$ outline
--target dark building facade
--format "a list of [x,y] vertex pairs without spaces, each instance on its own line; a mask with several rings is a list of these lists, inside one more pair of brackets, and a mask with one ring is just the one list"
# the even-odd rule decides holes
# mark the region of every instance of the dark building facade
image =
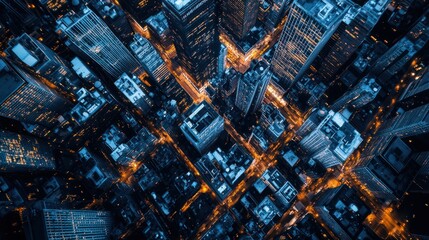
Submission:
[[199,1],[183,0],[163,0],[163,8],[173,36],[173,42],[176,48],[179,61],[181,65],[194,79],[197,85],[200,86],[205,82],[216,75],[217,62],[220,45],[218,38],[217,22],[215,8],[216,6],[215,1],[205,0]]
[[255,24],[258,16],[259,2],[258,0],[226,0],[222,2],[222,26],[231,34],[236,38],[241,39],[245,37],[250,30]]

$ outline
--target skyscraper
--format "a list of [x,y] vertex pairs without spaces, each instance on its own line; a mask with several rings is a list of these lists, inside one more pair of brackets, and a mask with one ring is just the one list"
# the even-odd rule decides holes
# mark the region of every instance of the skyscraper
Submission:
[[55,92],[36,80],[30,75],[18,67],[12,64],[8,64],[5,60],[0,59],[0,82],[1,86],[0,91],[0,116],[13,119],[27,123],[38,124],[47,127],[51,127],[56,124],[61,114],[71,107],[71,103],[59,95]]
[[164,61],[156,50],[151,43],[140,35],[134,35],[134,41],[130,45],[131,50],[147,72],[155,81],[155,82],[161,86],[168,80],[170,80],[172,76],[168,70],[166,65]]
[[190,143],[201,153],[207,150],[216,140],[223,131],[224,129],[224,119],[215,111],[211,105],[205,101],[204,101],[199,104],[192,105],[184,114],[184,122],[180,127],[183,133]]
[[429,102],[429,69],[426,69],[424,73],[417,79],[418,76],[415,76],[415,80],[410,83],[404,92],[400,97],[401,107],[408,109],[417,107]]
[[429,40],[429,30],[428,26],[429,22],[429,9],[419,20],[413,27],[407,35],[400,40],[385,53],[381,56],[371,71],[379,78],[382,83],[386,82],[386,84],[390,82],[389,79],[403,69],[403,68],[426,44]]
[[351,106],[355,108],[359,108],[365,105],[374,100],[377,95],[381,89],[380,85],[374,80],[376,79],[369,76],[364,77],[353,89],[347,92],[341,97],[335,101],[335,103],[330,108],[335,111],[339,111],[346,108]]
[[269,30],[271,30],[275,28],[279,23],[281,19],[284,15],[285,11],[289,6],[292,0],[273,0],[273,2],[269,10],[269,11],[268,15],[266,19],[266,23],[265,23]]
[[429,132],[429,104],[424,105],[405,112],[385,122],[378,132],[378,135],[383,136],[394,136],[405,137],[414,136],[422,134]]
[[350,6],[349,1],[331,0],[319,0],[313,1],[299,0],[295,0],[292,5],[284,28],[272,61],[272,67],[274,74],[280,78],[280,83],[284,88],[288,88],[297,80],[302,77],[305,72],[330,38],[337,28]]
[[416,162],[420,165],[420,169],[414,181],[416,183],[418,191],[429,192],[429,152],[421,152],[416,159]]
[[198,86],[202,86],[207,81],[216,75],[217,63],[220,45],[218,37],[217,22],[215,10],[216,4],[214,0],[163,0],[163,8],[173,36],[173,42],[176,48],[178,59],[180,64],[194,79]]
[[121,8],[109,1],[101,0],[94,0],[89,3],[92,8],[103,20],[110,28],[119,39],[124,42],[129,42],[132,38],[134,32],[129,22],[125,13]]
[[[20,26],[21,28],[25,28],[30,29],[40,22],[37,15],[33,9],[28,8],[26,0],[18,0],[14,1],[6,0],[0,0],[0,6],[4,7],[0,11],[3,17],[9,17],[12,21],[14,26]],[[12,28],[12,31],[19,31],[18,28]]]
[[163,11],[160,11],[159,13],[148,18],[145,22],[147,24],[149,32],[151,33],[151,37],[152,37],[161,43],[162,46],[166,49],[170,48],[172,44],[172,40],[171,33],[168,23],[168,22]]
[[26,214],[28,217],[28,221],[25,226],[27,229],[26,233],[27,239],[34,240],[38,239],[49,240],[74,239],[90,239],[97,240],[108,239],[113,225],[113,220],[111,214],[105,211],[81,210],[55,209],[47,207],[43,207],[43,209],[32,209]]
[[316,59],[312,64],[310,70],[323,82],[328,85],[332,83],[336,76],[352,56],[377,23],[384,12],[387,6],[391,2],[388,0],[379,0],[375,1],[363,1],[366,2],[362,6],[356,3],[352,5],[352,6],[342,20],[339,26],[326,45],[318,55]]
[[42,140],[32,137],[10,132],[2,131],[0,129],[0,171],[5,172],[12,172],[31,171],[31,172],[43,170],[55,170],[55,160],[53,156],[53,152],[50,146]]
[[233,35],[235,38],[240,39],[244,38],[255,24],[258,16],[259,0],[225,0],[221,2],[222,8],[222,26],[227,30],[229,34]]
[[95,62],[109,74],[116,79],[125,72],[132,72],[140,66],[138,62],[128,50],[103,21],[93,11],[86,7],[77,13],[72,11],[57,21],[57,33],[68,38],[69,45],[76,50],[84,53]]
[[299,144],[313,159],[319,161],[325,168],[329,168],[344,163],[347,158],[354,152],[363,140],[360,135],[347,121],[340,113],[321,111],[316,111],[311,114],[315,115],[306,121],[310,121],[312,124],[303,124],[302,128],[306,130],[299,130],[299,134],[306,133],[303,137]]
[[13,35],[10,29],[7,27],[0,21],[0,51],[4,51],[7,47],[7,45],[9,41],[13,36]]
[[364,228],[364,221],[371,212],[371,208],[360,198],[356,190],[344,184],[335,188],[330,188],[320,193],[319,197],[315,204],[314,208],[319,218],[323,221],[333,234],[336,237],[343,240],[348,240],[366,238],[373,239],[367,236],[361,237],[361,233]]
[[357,167],[353,170],[358,180],[376,197],[380,199],[389,201],[401,198],[411,183],[417,173],[419,167],[415,162],[412,155],[412,151],[400,138],[389,136],[385,137],[375,137],[370,144],[361,155],[361,161]]
[[263,60],[257,63],[253,63],[253,67],[239,80],[237,90],[235,104],[242,112],[243,115],[246,115],[250,112],[255,112],[261,105],[266,92],[267,88],[273,74],[270,71],[268,63]]
[[77,91],[80,84],[78,78],[74,73],[67,65],[66,63],[60,56],[37,40],[25,33],[24,34],[11,40],[8,49],[5,51],[8,55],[9,59],[13,60],[13,61],[34,74],[39,75],[45,79],[50,83],[54,85],[53,87],[62,93],[74,96]]
[[148,18],[157,12],[161,9],[161,1],[163,0],[119,0],[119,2],[122,8],[126,11],[135,19],[141,24]]
[[277,141],[281,135],[285,130],[288,124],[285,118],[281,113],[274,105],[270,103],[271,104],[266,104],[262,105],[262,113],[260,119],[260,124],[262,127],[266,132],[270,141],[273,142]]

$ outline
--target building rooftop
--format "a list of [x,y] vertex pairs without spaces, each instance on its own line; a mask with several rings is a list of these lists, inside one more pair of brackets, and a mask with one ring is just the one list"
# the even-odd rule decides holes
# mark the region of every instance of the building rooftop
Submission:
[[92,1],[92,5],[96,8],[99,13],[99,14],[103,16],[103,18],[109,17],[110,19],[114,19],[123,14],[119,7],[110,2],[102,1]]
[[360,133],[351,126],[342,114],[338,113],[334,113],[333,111],[329,111],[328,117],[329,121],[325,121],[320,125],[320,129],[332,143],[330,149],[344,162],[360,144],[363,140],[360,135]]
[[321,24],[327,28],[331,27],[333,25],[342,18],[350,7],[349,1],[343,0],[296,0],[295,3],[309,15],[311,16]]
[[299,159],[296,155],[292,150],[290,150],[288,151],[282,155],[283,159],[288,163],[290,167],[294,167],[295,165],[299,160]]
[[146,20],[146,23],[156,32],[160,35],[164,34],[169,28],[169,26],[166,18],[164,13],[162,11],[157,14],[150,17]]
[[261,221],[266,225],[268,225],[276,216],[280,215],[280,211],[279,210],[268,196],[267,195],[255,209],[254,212],[257,217]]
[[320,224],[311,214],[308,214],[303,218],[295,225],[285,231],[281,236],[288,240],[303,239],[329,239],[328,236],[329,236],[327,231]]
[[244,178],[244,174],[246,170],[250,165],[253,159],[243,148],[235,144],[228,152],[224,152],[219,148],[212,152],[210,152],[203,156],[196,164],[196,165],[203,177],[207,179],[209,183],[222,198],[226,197],[232,189],[238,182]]
[[85,122],[92,116],[107,102],[105,98],[97,91],[94,91],[90,92],[86,89],[85,88],[81,88],[77,93],[78,97],[78,103],[70,112],[70,114],[77,123],[81,124]]
[[150,41],[138,34],[134,35],[134,41],[130,44],[130,48],[139,61],[145,66],[147,67],[147,72],[148,70],[151,74],[161,66],[164,62],[163,60]]
[[126,135],[121,131],[120,131],[116,125],[111,125],[111,127],[106,130],[102,135],[102,139],[104,142],[112,151],[117,148],[119,144],[123,143],[126,139]]
[[[329,190],[322,194],[321,200],[316,204],[316,208],[322,218],[335,234],[339,234],[337,236],[341,237],[344,232],[352,239],[356,238],[363,228],[363,223],[366,218],[371,212],[370,208],[360,199],[356,191],[345,185],[343,185],[337,188]],[[327,217],[326,212],[329,216],[329,218]]]
[[9,42],[9,48],[4,51],[12,58],[14,58],[22,62],[29,67],[37,71],[42,69],[45,67],[52,68],[54,62],[57,66],[59,59],[54,59],[54,55],[50,49],[43,45],[37,40],[32,37],[26,33],[25,33],[20,36],[13,39]]
[[389,165],[397,172],[401,172],[409,162],[412,151],[400,138],[394,138],[390,143],[387,148],[383,151],[382,156]]
[[363,165],[367,167],[382,183],[386,187],[398,198],[402,197],[414,178],[419,168],[417,163],[413,160],[414,156],[411,150],[400,138],[394,137],[380,137],[378,138],[374,138],[374,142],[376,142],[372,148],[368,150],[371,154],[364,153],[364,160]]
[[288,181],[286,181],[283,186],[279,189],[277,193],[275,193],[276,197],[280,199],[284,204],[288,205],[294,200],[298,193],[298,192],[292,184]]
[[82,78],[85,79],[91,76],[92,74],[92,73],[82,61],[77,57],[74,57],[71,62],[73,70]]
[[209,127],[214,120],[220,116],[214,109],[210,104],[205,101],[204,101],[199,104],[191,106],[184,114],[185,118],[184,122],[183,124],[193,131],[193,133],[197,135],[202,132],[208,127]]
[[256,62],[252,62],[252,65],[250,69],[245,73],[243,77],[243,81],[246,81],[253,84],[256,84],[261,81],[261,76],[263,76],[268,70],[269,72],[269,63],[263,60],[255,63]]
[[267,170],[266,170],[261,177],[264,182],[274,191],[278,191],[286,182],[286,178],[280,173],[278,169],[274,168],[272,168]]
[[178,10],[180,10],[186,6],[188,4],[192,2],[196,2],[196,0],[166,0],[170,3]]
[[125,96],[131,103],[136,104],[142,100],[143,99],[147,97],[147,96],[143,91],[137,84],[136,82],[140,81],[134,76],[133,77],[133,78],[129,77],[128,74],[125,73],[121,75],[121,77],[113,84],[119,89],[121,93],[125,95]]
[[83,7],[80,11],[76,12],[74,11],[70,11],[65,15],[57,20],[57,32],[59,31],[63,31],[67,30],[72,27],[86,17],[93,14],[96,16],[94,12],[88,7]]
[[263,127],[257,126],[253,129],[250,140],[251,144],[259,150],[263,152],[265,152],[268,148],[270,143],[268,141],[267,137],[266,137],[262,128]]
[[143,164],[137,171],[134,175],[134,177],[138,182],[139,187],[144,191],[146,191],[158,184],[161,179],[160,178],[156,171]]

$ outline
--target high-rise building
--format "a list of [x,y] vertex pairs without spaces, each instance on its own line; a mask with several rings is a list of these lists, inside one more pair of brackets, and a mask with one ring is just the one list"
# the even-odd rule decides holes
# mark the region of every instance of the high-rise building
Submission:
[[361,161],[357,167],[353,170],[357,179],[376,197],[380,199],[389,201],[402,198],[402,196],[411,184],[418,170],[418,164],[413,160],[412,151],[400,138],[389,136],[385,137],[377,137],[372,140],[370,144],[361,155]]
[[136,34],[134,37],[134,41],[130,44],[130,48],[143,67],[150,76],[154,79],[156,83],[160,86],[164,85],[166,81],[170,80],[172,75],[168,70],[166,65],[164,61],[156,50],[151,43],[140,35]]
[[265,23],[268,29],[271,30],[275,28],[280,22],[282,17],[283,17],[286,10],[289,6],[291,2],[291,0],[273,0],[273,2],[269,10]]
[[252,131],[252,132],[249,138],[248,143],[250,143],[257,151],[261,152],[265,152],[267,151],[270,144],[267,138],[264,133],[264,128],[263,130],[261,126],[256,126]]
[[378,135],[385,136],[392,136],[407,137],[414,136],[422,134],[429,132],[429,104],[427,104],[407,111],[385,122],[379,130]]
[[[272,5],[272,1],[270,0],[261,0],[259,6],[258,16],[258,20],[262,22],[262,23],[266,23],[266,19],[269,13],[269,11]],[[270,30],[269,28],[268,30]]]
[[135,19],[141,24],[148,18],[154,14],[161,10],[161,1],[163,0],[119,0],[119,2],[122,8],[126,11]]
[[177,99],[177,100],[181,99],[180,105],[188,101],[189,97],[173,76],[169,71],[166,64],[160,55],[151,43],[140,35],[136,34],[134,37],[134,41],[130,44],[130,48],[133,53],[154,82],[158,89],[169,98]]
[[250,166],[252,159],[249,154],[245,152],[245,150],[235,145],[227,152],[225,152],[219,148],[212,152],[206,154],[195,164],[203,177],[209,185],[217,194],[222,199],[224,199],[240,181],[244,178],[246,169]]
[[94,0],[90,2],[90,5],[97,14],[110,28],[119,39],[124,42],[129,42],[132,38],[133,34],[133,30],[129,22],[125,13],[121,8],[109,1],[101,0]]
[[144,127],[138,131],[136,135],[131,138],[127,141],[117,145],[117,146],[110,154],[111,158],[119,165],[129,165],[130,161],[134,161],[139,160],[139,157],[148,154],[153,148],[157,140],[157,138]]
[[286,119],[281,113],[274,105],[270,104],[266,104],[262,105],[262,114],[260,120],[260,124],[262,127],[266,132],[270,141],[273,142],[277,141],[281,135],[286,129],[288,123],[287,123]]
[[27,220],[25,223],[27,239],[34,240],[38,239],[47,240],[76,239],[95,239],[93,240],[109,239],[113,224],[113,220],[110,213],[105,211],[82,210],[55,209],[47,207],[43,207],[43,209],[34,209],[28,210],[25,215]]
[[195,104],[190,107],[184,114],[184,122],[180,127],[183,133],[190,143],[201,153],[205,152],[216,140],[223,131],[224,129],[224,120],[213,108],[210,104],[204,101],[199,104]]
[[360,235],[364,228],[364,223],[367,216],[371,213],[371,209],[366,204],[359,196],[356,190],[345,185],[342,185],[336,188],[331,188],[326,190],[320,194],[320,198],[316,202],[314,208],[320,218],[326,225],[330,229],[333,236],[343,240],[361,239]]
[[336,0],[319,0],[313,1],[299,0],[295,0],[292,5],[284,28],[272,61],[272,68],[275,75],[280,78],[280,84],[285,88],[289,88],[296,80],[300,79],[316,57],[334,33],[349,9],[350,5],[348,1]]
[[0,0],[0,6],[3,6],[0,10],[2,17],[9,17],[10,20],[12,20],[12,24],[16,26],[21,26],[17,28],[16,27],[12,28],[12,31],[21,31],[18,29],[25,29],[32,30],[32,28],[39,23],[37,13],[32,9],[28,8],[27,1],[25,0],[18,0],[14,1],[6,0]]
[[259,4],[259,0],[225,0],[221,2],[222,8],[222,26],[227,30],[229,34],[233,35],[236,39],[243,39],[248,34],[250,30],[255,24],[258,16]]
[[171,30],[180,65],[194,78],[197,86],[201,86],[207,81],[216,75],[217,63],[220,45],[218,37],[216,11],[215,13],[216,2],[212,0],[203,0],[199,1],[191,0],[163,0],[163,8]]
[[301,138],[311,133],[327,115],[327,110],[325,109],[318,109],[314,108],[311,113],[298,130],[297,129],[296,135],[300,138]]
[[416,161],[419,165],[420,169],[414,181],[415,182],[417,187],[416,186],[417,191],[420,191],[428,193],[429,191],[429,152],[422,152],[417,156]]
[[70,5],[71,1],[65,0],[39,0],[40,5],[51,15],[56,19],[62,16],[67,13],[70,9],[71,6]]
[[26,123],[38,124],[47,127],[52,127],[58,122],[58,118],[69,108],[71,108],[71,103],[59,95],[55,92],[36,80],[30,75],[23,70],[13,64],[9,64],[4,60],[0,59],[0,82],[2,86],[0,89],[0,116],[20,121]]
[[380,82],[390,82],[389,79],[403,69],[406,64],[411,61],[414,56],[424,47],[429,40],[429,28],[427,27],[429,23],[429,11],[426,12],[419,20],[410,31],[409,33],[400,40],[379,58],[372,71],[380,80]]
[[[327,111],[316,111],[312,113],[313,117],[305,122],[309,121],[313,124],[304,124],[303,126],[306,130],[298,130],[299,133],[308,132],[303,137],[299,144],[313,159],[318,161],[326,168],[332,167],[344,163],[347,158],[354,152],[363,140],[360,135],[347,121],[340,113],[336,113],[333,111],[325,112]],[[313,125],[310,130],[307,128],[311,125]]]
[[352,5],[348,12],[342,20],[338,28],[321,52],[320,52],[310,68],[311,71],[323,82],[328,85],[332,83],[336,76],[352,56],[377,23],[391,1],[387,0],[378,0],[376,1],[362,1],[365,2],[362,6],[357,3]]
[[239,80],[237,90],[235,104],[237,108],[241,110],[243,115],[246,115],[250,112],[254,112],[259,109],[261,105],[266,92],[267,88],[273,74],[270,71],[268,63],[263,60],[257,63],[253,63],[253,67]]
[[401,96],[399,100],[402,108],[409,109],[421,106],[422,105],[429,102],[429,69],[426,69],[424,73],[420,76],[415,76],[415,80],[411,82]]
[[97,139],[99,133],[102,131],[114,121],[118,116],[122,109],[109,97],[105,96],[95,89],[88,90],[82,87],[77,93],[78,99],[77,104],[69,111],[65,114],[60,124],[52,132],[58,136],[53,142],[75,150],[82,148],[82,142],[86,140],[93,140]]
[[10,29],[6,26],[0,21],[0,51],[4,51],[7,47],[7,45],[9,41],[13,36],[13,35]]
[[410,9],[412,9],[413,5],[420,1],[412,0],[403,0],[399,1],[395,0],[397,1],[392,1],[391,5],[393,9],[394,8],[393,12],[388,20],[388,23],[397,29],[402,25],[403,27],[404,20],[406,20]]
[[335,103],[330,108],[335,111],[339,111],[351,106],[354,108],[359,108],[367,104],[375,99],[381,89],[380,85],[376,82],[375,78],[367,76],[361,80],[353,89],[347,92],[341,97],[335,101]]
[[171,32],[166,18],[164,12],[160,11],[159,13],[148,18],[145,22],[147,25],[152,37],[160,42],[165,49],[171,48],[172,42]]
[[10,132],[0,131],[0,171],[5,172],[9,172],[32,171],[30,172],[45,170],[55,170],[55,159],[53,156],[53,152],[50,146],[42,140],[32,137]]
[[8,49],[5,51],[10,59],[32,73],[45,79],[52,84],[54,88],[65,94],[70,94],[73,98],[80,85],[78,77],[74,73],[67,65],[67,64],[60,56],[37,40],[25,33],[24,34],[11,40]]
[[90,58],[114,78],[118,78],[125,72],[132,72],[141,66],[134,57],[122,43],[109,28],[103,20],[96,15],[93,11],[86,7],[84,7],[77,13],[72,11],[58,20],[57,21],[57,33],[68,38],[68,44],[78,52],[83,52],[86,56]]
[[152,99],[148,95],[145,89],[142,88],[138,85],[142,82],[135,76],[130,77],[125,72],[114,84],[126,98],[131,104],[138,108],[141,112],[145,114],[149,112],[154,105]]

